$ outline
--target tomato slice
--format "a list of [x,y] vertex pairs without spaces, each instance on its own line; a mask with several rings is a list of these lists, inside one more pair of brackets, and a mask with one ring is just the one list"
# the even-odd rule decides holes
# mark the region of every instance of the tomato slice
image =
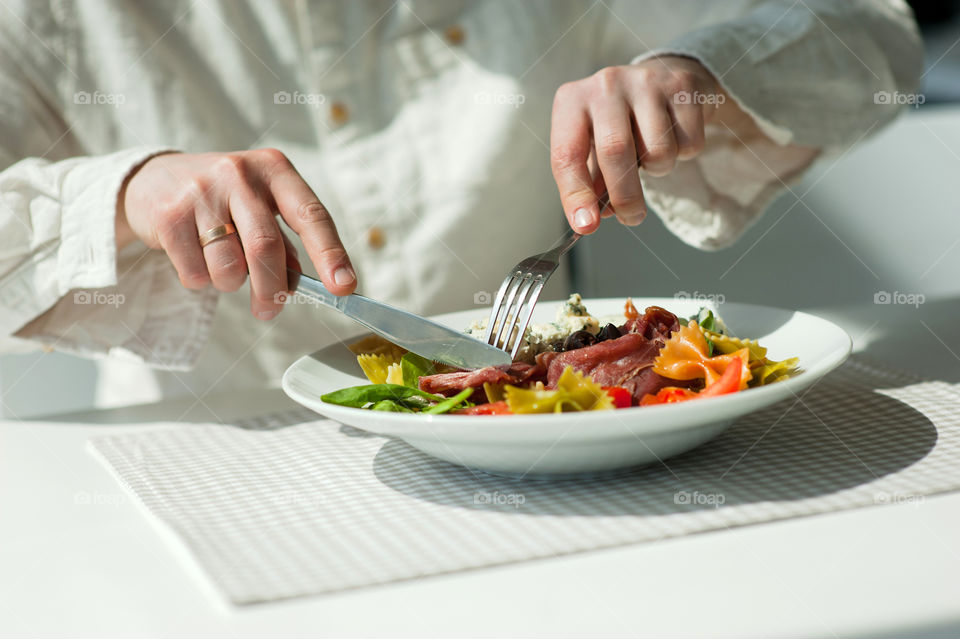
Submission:
[[687,389],[676,387],[663,387],[656,395],[648,394],[644,396],[640,402],[640,406],[645,406],[670,403],[676,403],[697,397],[697,394]]
[[738,391],[742,374],[742,360],[738,357],[731,359],[723,374],[712,384],[699,393],[697,397],[702,397],[717,396]]
[[603,390],[607,392],[611,397],[615,408],[626,408],[632,406],[632,394],[628,389],[617,386],[602,386]]
[[512,414],[505,400],[496,402],[480,404],[470,407],[453,411],[455,414],[470,415],[495,415]]

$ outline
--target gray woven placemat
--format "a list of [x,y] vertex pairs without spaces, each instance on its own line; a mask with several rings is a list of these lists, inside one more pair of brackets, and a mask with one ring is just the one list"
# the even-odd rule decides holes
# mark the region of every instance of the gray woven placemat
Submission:
[[181,541],[218,591],[238,605],[331,591],[742,525],[871,505],[923,499],[924,495],[960,488],[960,392],[948,383],[928,382],[853,359],[801,397],[742,418],[718,438],[689,453],[619,476],[573,480],[510,480],[464,469],[429,457],[399,441],[377,437],[321,418],[307,410],[262,417],[231,425],[205,424],[94,439],[91,445],[117,477]]

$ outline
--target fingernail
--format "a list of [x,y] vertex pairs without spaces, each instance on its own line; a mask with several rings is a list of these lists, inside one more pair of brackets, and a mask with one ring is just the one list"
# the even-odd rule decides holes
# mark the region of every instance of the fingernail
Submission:
[[339,267],[334,273],[334,282],[338,285],[343,286],[351,284],[356,278],[354,271],[348,267]]
[[623,216],[619,217],[621,223],[627,226],[635,226],[639,225],[643,222],[645,218],[645,214],[638,214],[640,215],[628,216]]
[[277,316],[278,312],[274,310],[268,310],[266,311],[262,311],[257,313],[258,319],[266,321],[273,319]]
[[592,212],[585,208],[580,208],[575,213],[574,218],[574,222],[577,227],[582,229],[588,227],[593,223],[594,219]]

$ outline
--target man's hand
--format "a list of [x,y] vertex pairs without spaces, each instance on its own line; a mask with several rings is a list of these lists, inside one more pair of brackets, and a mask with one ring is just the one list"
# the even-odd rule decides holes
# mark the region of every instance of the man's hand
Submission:
[[[251,280],[251,311],[260,319],[272,319],[282,307],[276,293],[287,291],[286,266],[299,267],[295,252],[276,220],[277,213],[301,239],[324,284],[336,295],[347,295],[356,288],[356,276],[328,211],[282,153],[272,148],[232,153],[174,154],[159,155],[146,162],[129,178],[119,199],[117,217],[117,238],[119,246],[138,238],[150,247],[164,250],[176,269],[183,286],[196,290],[211,284],[225,292],[238,290],[249,273]],[[200,247],[200,233],[231,222],[238,231]]]
[[704,123],[741,111],[722,90],[711,73],[695,60],[683,57],[667,56],[648,60],[636,65],[604,68],[588,78],[562,85],[557,91],[553,106],[551,140],[551,164],[565,213],[572,228],[581,233],[593,233],[601,220],[600,198],[608,194],[609,204],[602,216],[615,215],[624,224],[637,225],[645,218],[646,210],[638,166],[652,176],[664,176],[671,172],[677,162],[694,158],[704,149]]

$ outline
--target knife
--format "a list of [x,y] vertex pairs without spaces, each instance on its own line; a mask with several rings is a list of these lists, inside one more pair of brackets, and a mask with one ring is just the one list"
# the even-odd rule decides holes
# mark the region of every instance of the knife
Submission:
[[320,282],[293,269],[287,268],[289,288],[296,293],[327,307],[335,309],[393,343],[428,359],[465,369],[473,369],[499,365],[510,364],[512,360],[508,353],[484,342],[448,327],[414,314],[356,294],[341,296],[334,295]]

